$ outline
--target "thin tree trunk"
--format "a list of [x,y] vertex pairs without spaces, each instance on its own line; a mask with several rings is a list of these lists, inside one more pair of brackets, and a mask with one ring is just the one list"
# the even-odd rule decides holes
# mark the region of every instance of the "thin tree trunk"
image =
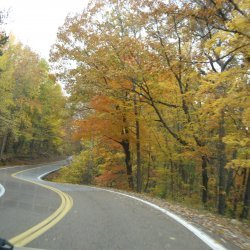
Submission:
[[30,153],[30,156],[33,157],[34,153],[35,148],[34,150],[35,144],[34,146],[35,142],[33,138],[30,143],[30,151],[29,149]]
[[137,94],[135,94],[134,99],[134,112],[136,120],[136,147],[137,165],[137,192],[140,193],[141,193],[142,189],[142,181],[141,164],[141,156],[140,133],[140,128],[139,117],[139,113],[137,101]]
[[129,188],[133,190],[134,188],[133,176],[132,171],[132,165],[130,147],[130,143],[128,137],[129,139],[129,132],[127,120],[125,113],[123,113],[123,126],[124,124],[122,131],[122,135],[125,136],[126,139],[123,139],[120,143],[122,146],[124,151],[125,157],[126,170],[128,179],[128,184]]
[[234,170],[230,168],[228,171],[227,178],[226,186],[225,190],[227,195],[228,196],[232,186],[233,186],[233,176]]
[[174,172],[174,168],[172,159],[170,159],[170,168],[171,174],[170,185],[171,197],[173,201],[174,197],[174,177],[173,179],[174,175],[173,177]]
[[148,187],[149,183],[150,175],[151,161],[151,155],[149,151],[149,158],[147,170],[147,177],[146,184],[144,190],[144,192],[147,192]]
[[129,142],[126,140],[125,140],[121,142],[121,144],[123,148],[125,155],[125,161],[127,173],[128,179],[128,184],[129,188],[133,190],[134,188],[133,177],[132,172],[132,168],[131,155]]
[[[151,153],[151,144],[149,144],[148,155],[148,160],[147,173],[146,186],[145,184],[144,192],[147,192],[148,190],[150,178],[151,165],[152,167],[151,162],[152,158]],[[152,163],[153,165],[153,162]]]
[[248,217],[250,205],[250,178],[249,169],[247,172],[247,176],[246,187],[244,197],[243,204],[243,208],[241,213],[240,218],[245,219],[249,218]]
[[204,205],[207,203],[208,199],[208,181],[207,164],[207,157],[203,155],[202,158],[202,201]]
[[8,137],[8,133],[7,131],[4,135],[2,142],[2,144],[0,154],[0,159],[3,159],[3,156],[5,149]]
[[224,119],[224,113],[222,110],[219,124],[219,138],[217,146],[218,156],[218,187],[219,191],[218,198],[218,213],[223,215],[225,214],[226,202],[225,198],[226,192],[225,193],[226,179],[226,172],[225,168],[226,162],[225,145],[223,141],[223,137],[225,136]]
[[[229,195],[229,193],[231,189],[231,188],[233,185],[233,177],[234,171],[231,167],[228,171],[226,186],[226,194]],[[234,150],[232,155],[232,159],[236,159],[237,155],[237,150]]]

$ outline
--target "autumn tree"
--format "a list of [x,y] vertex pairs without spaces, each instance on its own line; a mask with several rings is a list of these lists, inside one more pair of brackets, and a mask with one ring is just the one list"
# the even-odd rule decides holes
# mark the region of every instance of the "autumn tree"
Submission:
[[[203,205],[217,207],[219,213],[223,214],[230,208],[236,183],[237,172],[240,168],[245,182],[241,184],[244,207],[241,217],[247,217],[249,200],[249,184],[248,158],[249,142],[243,138],[248,136],[248,107],[247,90],[249,86],[247,73],[249,61],[249,27],[247,1],[185,1],[161,1],[107,0],[99,1],[91,1],[83,13],[68,17],[58,33],[58,39],[51,52],[51,59],[57,72],[57,78],[66,83],[66,88],[70,96],[70,104],[73,108],[76,130],[80,138],[89,140],[94,136],[104,143],[110,151],[118,145],[122,148],[130,187],[133,188],[133,168],[136,172],[137,192],[143,190],[157,193],[161,193],[162,197],[176,197],[175,192],[186,198],[188,194],[192,199],[200,192]],[[243,142],[234,139],[242,138]]]

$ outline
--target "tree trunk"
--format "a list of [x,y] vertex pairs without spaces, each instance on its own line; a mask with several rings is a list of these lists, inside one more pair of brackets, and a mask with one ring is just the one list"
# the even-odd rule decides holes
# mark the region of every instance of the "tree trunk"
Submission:
[[250,206],[250,178],[249,169],[247,172],[247,176],[246,187],[244,196],[243,205],[242,214],[241,212],[240,218],[245,219],[249,218],[248,217],[249,210]]
[[170,189],[172,201],[174,198],[174,175],[173,177],[174,173],[174,168],[172,159],[170,159],[170,169],[171,173],[170,184]]
[[[228,171],[227,177],[226,188],[225,190],[227,195],[228,196],[232,186],[233,186],[233,177],[234,171],[231,167]],[[237,150],[234,150],[232,155],[232,159],[236,159],[237,155]]]
[[202,203],[205,205],[207,203],[208,199],[208,182],[207,165],[207,157],[203,155],[202,158]]
[[4,135],[2,142],[2,144],[0,154],[0,159],[4,158],[3,157],[3,156],[5,149],[8,137],[8,133],[7,131]]
[[132,168],[131,155],[129,143],[127,140],[125,140],[121,142],[121,144],[123,148],[125,155],[125,161],[127,173],[128,179],[128,184],[129,188],[133,190],[134,188],[133,177],[132,172]]
[[35,142],[33,138],[30,143],[30,147],[29,151],[31,158],[33,157],[35,149],[34,148],[35,144],[34,146]]
[[224,113],[222,110],[219,124],[219,131],[218,129],[219,139],[217,144],[218,160],[218,187],[219,191],[218,198],[218,213],[224,215],[225,213],[226,202],[225,198],[226,192],[225,193],[226,177],[226,172],[225,168],[226,162],[225,145],[223,141],[223,137],[225,136],[224,119]]
[[136,120],[136,147],[137,165],[137,192],[140,193],[141,193],[142,189],[142,182],[141,165],[141,154],[140,135],[140,131],[139,114],[137,102],[137,94],[135,94],[134,99],[134,112]]
[[148,192],[147,191],[149,184],[150,175],[151,161],[150,156],[151,158],[150,152],[149,155],[149,160],[147,168],[147,175],[146,184],[144,190],[144,192]]
[[130,143],[128,137],[129,139],[129,131],[128,127],[127,118],[125,114],[125,112],[123,112],[123,128],[121,132],[121,133],[125,138],[120,142],[119,142],[122,146],[124,151],[125,157],[126,170],[128,179],[128,184],[129,188],[133,190],[134,189],[134,185],[132,171],[131,153],[130,150]]
[[226,187],[225,191],[226,189],[226,194],[229,195],[229,193],[233,184],[233,175],[234,171],[233,169],[229,169],[228,171],[227,178]]

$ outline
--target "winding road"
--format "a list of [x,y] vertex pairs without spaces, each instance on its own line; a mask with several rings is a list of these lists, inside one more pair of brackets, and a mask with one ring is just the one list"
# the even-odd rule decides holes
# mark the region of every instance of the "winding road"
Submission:
[[69,184],[53,183],[41,180],[42,176],[65,165],[66,160],[54,163],[38,165],[31,167],[12,167],[0,169],[0,179],[2,194],[0,198],[0,237],[5,238],[19,247],[26,246],[32,248],[60,250],[111,250],[115,249],[126,250],[134,249],[153,250],[161,249],[182,250],[204,250],[211,249],[222,250],[227,249],[202,232],[175,215],[148,202],[143,201],[137,198],[112,191],[92,187]]

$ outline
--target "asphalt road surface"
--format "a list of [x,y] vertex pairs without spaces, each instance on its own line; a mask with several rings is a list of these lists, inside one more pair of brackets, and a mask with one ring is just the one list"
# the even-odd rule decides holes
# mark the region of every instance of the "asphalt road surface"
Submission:
[[[177,250],[196,250],[219,249],[220,246],[210,246],[203,241],[182,225],[162,212],[149,205],[118,193],[114,193],[92,187],[68,184],[60,184],[42,181],[38,178],[48,172],[57,169],[66,162],[62,161],[60,162],[30,167],[16,167],[0,169],[0,183],[5,188],[5,192],[0,199],[0,237],[9,239],[13,242],[18,242],[19,246],[25,246],[33,248],[59,250],[111,250],[115,249],[120,250],[139,249],[148,250],[166,249]],[[25,171],[16,174],[21,170]],[[204,238],[206,242],[206,236]]]

